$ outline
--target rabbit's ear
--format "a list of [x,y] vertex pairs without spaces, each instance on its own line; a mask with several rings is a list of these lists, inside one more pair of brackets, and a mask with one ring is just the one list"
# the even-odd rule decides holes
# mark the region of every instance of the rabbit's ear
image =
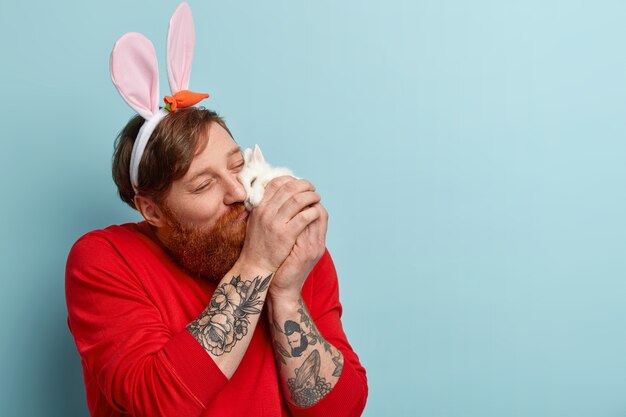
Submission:
[[265,162],[265,160],[262,153],[261,152],[260,148],[256,143],[254,148],[253,155],[253,160],[256,162]]
[[110,70],[113,83],[124,100],[139,114],[145,119],[149,119],[158,111],[159,99],[159,82],[157,60],[154,47],[150,40],[140,33],[134,32],[129,32],[120,37],[114,46],[110,56]]
[[188,89],[195,42],[195,32],[193,19],[189,5],[185,1],[177,7],[170,20],[169,29],[167,39],[167,70],[170,89],[172,94]]
[[252,150],[250,148],[246,148],[243,153],[244,163],[248,164],[251,159],[252,154]]

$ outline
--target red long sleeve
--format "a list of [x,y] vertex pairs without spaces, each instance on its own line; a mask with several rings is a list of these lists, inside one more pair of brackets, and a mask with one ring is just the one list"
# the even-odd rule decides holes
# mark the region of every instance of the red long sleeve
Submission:
[[302,296],[321,334],[344,354],[344,366],[337,384],[319,403],[305,410],[287,404],[282,393],[267,318],[259,320],[247,351],[233,376],[228,381],[209,355],[185,328],[205,309],[217,285],[185,273],[168,256],[145,222],[116,225],[87,233],[76,242],[69,253],[66,268],[66,296],[69,329],[75,341],[82,366],[88,407],[92,417],[150,416],[247,417],[304,417],[356,417],[361,414],[367,395],[367,383],[364,369],[347,341],[341,325],[341,309],[336,272],[330,255],[327,251],[312,271],[303,287]]
[[366,372],[348,341],[341,324],[342,307],[340,303],[338,282],[336,268],[327,249],[324,254],[308,278],[303,290],[303,299],[321,335],[330,343],[342,352],[344,359],[343,370],[336,384],[328,394],[312,407],[302,408],[289,404],[290,409],[294,417],[357,417],[361,415],[366,403],[368,391]]
[[[86,371],[93,375],[96,386],[87,386],[88,390],[98,389],[115,411],[136,416],[199,416],[211,400],[227,384],[227,379],[196,340],[184,329],[175,333],[165,325],[159,312],[147,297],[142,285],[108,241],[98,236],[90,236],[76,242],[69,255],[66,272],[66,297],[68,305],[68,321]],[[96,411],[97,404],[88,404],[90,410]]]

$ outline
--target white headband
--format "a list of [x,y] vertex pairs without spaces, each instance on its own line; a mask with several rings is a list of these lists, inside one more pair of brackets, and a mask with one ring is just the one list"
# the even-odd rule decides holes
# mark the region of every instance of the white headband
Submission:
[[110,58],[110,70],[113,83],[126,103],[145,119],[133,146],[130,164],[130,180],[136,194],[138,190],[139,164],[149,139],[158,124],[169,112],[173,112],[177,109],[194,105],[210,95],[191,92],[188,88],[195,41],[195,32],[191,8],[184,2],[177,7],[170,20],[167,38],[167,68],[168,80],[172,96],[166,96],[164,100],[166,104],[165,108],[160,109],[158,66],[154,47],[150,40],[140,33],[130,32],[120,37],[113,47]]

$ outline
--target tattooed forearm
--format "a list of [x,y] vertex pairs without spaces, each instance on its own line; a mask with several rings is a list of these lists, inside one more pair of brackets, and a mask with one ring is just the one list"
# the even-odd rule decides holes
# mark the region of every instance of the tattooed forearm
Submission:
[[323,377],[320,377],[320,355],[318,350],[313,350],[301,366],[295,369],[295,378],[289,378],[287,384],[292,398],[295,404],[301,407],[307,407],[315,404],[331,390],[332,385],[326,381]]
[[[330,391],[341,374],[343,367],[344,358],[340,351],[323,338],[311,318],[304,304],[300,298],[295,314],[292,313],[290,318],[280,322],[274,317],[272,323],[272,329],[274,341],[274,349],[277,361],[281,364],[281,373],[286,380],[286,387],[294,404],[301,407],[307,407],[316,403]],[[304,362],[296,360],[306,355]]]
[[291,320],[287,320],[284,324],[284,334],[286,337],[291,350],[291,357],[300,357],[307,348],[309,344],[307,335],[299,324]]
[[285,348],[279,345],[279,349],[281,354],[286,357],[300,357],[307,347],[321,343],[325,351],[330,352],[331,346],[326,340],[322,338],[309,315],[301,299],[298,300],[299,306],[297,311],[300,316],[300,324],[292,320],[286,320],[282,328],[275,319],[273,322],[274,330],[279,333],[284,335],[290,348],[290,354],[286,354]]
[[338,350],[337,356],[333,357],[332,356],[332,360],[335,365],[335,370],[334,370],[332,375],[336,377],[340,377],[343,367],[343,358],[342,354]]
[[199,342],[206,350],[217,356],[230,352],[237,342],[247,334],[251,315],[260,314],[263,303],[261,296],[268,288],[272,274],[264,278],[258,276],[249,281],[244,281],[238,276],[232,278],[230,282],[221,284],[216,290],[208,306],[198,318],[187,325],[187,329]]

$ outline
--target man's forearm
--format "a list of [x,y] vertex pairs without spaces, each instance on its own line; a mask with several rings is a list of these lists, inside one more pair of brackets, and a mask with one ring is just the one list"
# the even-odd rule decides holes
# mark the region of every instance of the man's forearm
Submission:
[[300,407],[309,407],[321,400],[335,385],[341,374],[344,360],[341,352],[322,337],[318,330],[301,298],[287,301],[272,299],[268,306],[269,316],[276,360],[279,365],[281,383],[286,396],[291,403]]
[[225,276],[220,282],[206,308],[195,320],[188,324],[186,328],[206,350],[226,377],[230,378],[238,367],[247,349],[259,319],[273,274],[269,271],[256,269],[247,265],[241,265],[236,264]]

